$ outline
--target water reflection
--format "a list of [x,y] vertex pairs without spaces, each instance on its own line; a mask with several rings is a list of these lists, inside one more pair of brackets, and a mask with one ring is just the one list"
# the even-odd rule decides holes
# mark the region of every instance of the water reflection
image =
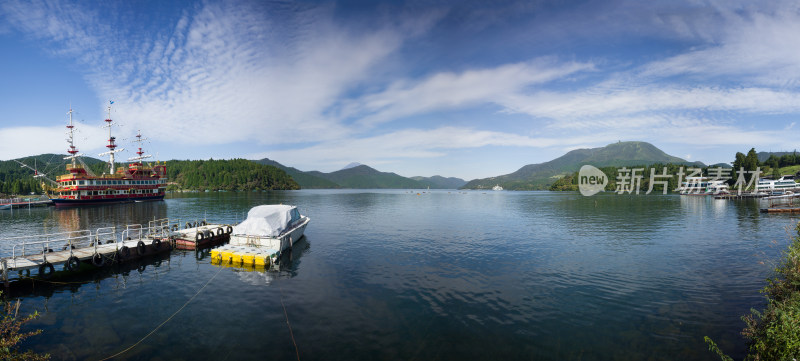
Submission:
[[[752,203],[670,195],[626,196],[611,194],[583,197],[576,193],[522,192],[427,192],[419,196],[400,191],[308,191],[177,195],[164,201],[167,217],[187,219],[203,218],[232,224],[257,203],[294,203],[314,219],[305,234],[314,243],[293,256],[287,270],[271,274],[215,267],[202,253],[175,251],[161,263],[132,266],[104,277],[87,276],[86,284],[57,288],[44,297],[28,296],[21,311],[38,310],[44,315],[31,326],[44,329],[44,336],[31,339],[30,348],[68,359],[99,359],[132,345],[201,291],[196,300],[127,357],[142,359],[258,359],[268,350],[275,359],[295,358],[281,300],[284,304],[304,359],[333,359],[673,359],[702,360],[712,357],[702,339],[707,334],[737,359],[743,357],[740,317],[764,300],[758,292],[770,270],[751,255],[760,251],[779,255],[782,243],[770,249],[764,240],[784,239],[786,218],[761,215]],[[22,218],[0,216],[1,228],[32,229],[40,233],[43,224],[60,225],[48,209]],[[111,222],[133,223],[96,209],[92,215],[80,211],[62,220],[71,227],[95,227],[81,219],[99,217]],[[119,208],[133,217],[151,217],[142,214]]]
[[59,227],[59,231],[73,231],[103,227],[114,226],[124,228],[125,225],[132,224],[141,224],[146,225],[150,221],[167,218],[167,206],[165,202],[155,202],[142,202],[82,207],[60,208],[53,208],[51,216]]
[[[233,264],[225,263],[213,263],[215,266],[225,268],[237,275],[240,280],[245,283],[254,286],[264,286],[268,285],[273,281],[280,278],[290,278],[296,276],[300,267],[301,257],[310,251],[310,245],[305,236],[295,243],[293,247],[282,254],[279,260],[279,266],[274,269],[266,269],[252,265]],[[205,251],[198,251],[197,254],[206,254]]]
[[[5,214],[0,220],[0,256],[10,256],[14,245],[23,242],[43,241],[34,236],[40,235],[87,230],[94,232],[99,228],[106,227],[116,227],[117,232],[121,232],[126,225],[140,224],[146,227],[149,221],[166,218],[168,208],[166,202],[140,202],[120,204],[67,208],[45,207]],[[25,235],[27,239],[18,239]]]
[[[126,288],[129,284],[147,282],[151,279],[157,279],[159,274],[170,271],[170,253],[161,253],[123,263],[117,263],[101,268],[85,265],[78,271],[67,274],[58,274],[50,279],[46,280],[27,278],[28,274],[12,282],[6,292],[13,297],[37,297],[52,298],[55,294],[66,293],[76,293],[85,287],[94,287],[96,292],[102,292],[103,288],[110,290],[121,288]],[[108,280],[113,284],[109,289]],[[106,284],[101,288],[100,283]]]

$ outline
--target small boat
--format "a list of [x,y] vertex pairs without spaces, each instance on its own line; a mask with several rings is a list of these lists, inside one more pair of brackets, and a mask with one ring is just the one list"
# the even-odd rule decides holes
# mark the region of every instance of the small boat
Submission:
[[496,185],[491,189],[494,191],[502,191],[503,189],[503,187],[498,185]]
[[229,242],[230,246],[238,246],[251,248],[242,252],[250,251],[254,253],[269,255],[270,264],[275,264],[283,252],[292,247],[303,235],[306,227],[310,221],[309,217],[301,215],[296,206],[286,205],[263,205],[252,208],[248,213],[247,219],[233,227]]
[[3,204],[1,205],[0,206],[0,210],[6,210],[11,209],[12,205],[13,204]]

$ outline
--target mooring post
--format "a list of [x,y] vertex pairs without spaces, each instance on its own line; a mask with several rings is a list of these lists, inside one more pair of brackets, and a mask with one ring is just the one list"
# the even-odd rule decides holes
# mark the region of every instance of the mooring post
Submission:
[[8,289],[9,287],[8,273],[7,260],[5,259],[2,260],[2,265],[3,269],[2,271],[3,275],[3,279],[5,288]]

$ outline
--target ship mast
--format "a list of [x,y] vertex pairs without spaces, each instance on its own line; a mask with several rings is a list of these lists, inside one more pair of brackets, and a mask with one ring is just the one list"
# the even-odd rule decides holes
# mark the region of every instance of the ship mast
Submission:
[[67,131],[68,138],[67,139],[69,146],[67,152],[71,155],[62,159],[66,160],[71,159],[71,164],[72,168],[76,168],[76,158],[84,154],[76,154],[80,151],[74,146],[74,126],[72,116],[73,110],[70,106],[69,115],[69,124],[66,126],[68,130]]
[[141,142],[142,142],[148,139],[146,138],[142,138],[141,131],[139,130],[136,136],[136,140],[132,141],[138,143],[138,151],[136,152],[137,156],[127,159],[130,161],[134,161],[138,163],[138,165],[141,165],[141,160],[144,159],[149,158],[152,156],[150,155],[143,155],[144,153],[141,147]]
[[105,146],[110,150],[99,154],[99,156],[110,155],[109,162],[110,167],[109,174],[113,176],[115,169],[115,158],[114,153],[120,152],[124,150],[124,148],[116,149],[117,145],[115,143],[116,138],[112,136],[111,129],[113,122],[110,115],[112,101],[107,108],[108,112],[108,116],[105,120],[106,124],[104,127],[107,127],[109,130],[109,144]]

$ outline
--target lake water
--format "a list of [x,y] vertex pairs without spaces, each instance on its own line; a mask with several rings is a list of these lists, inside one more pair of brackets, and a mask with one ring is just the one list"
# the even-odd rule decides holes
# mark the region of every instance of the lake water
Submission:
[[[252,206],[271,203],[295,204],[312,220],[294,251],[290,268],[280,272],[259,272],[215,266],[200,253],[173,250],[171,255],[91,272],[59,285],[36,283],[29,289],[15,291],[24,312],[40,311],[41,317],[31,324],[44,332],[27,340],[23,347],[52,354],[54,359],[102,359],[128,348],[169,318],[167,323],[120,358],[164,360],[229,359],[297,359],[293,337],[301,360],[460,360],[513,359],[562,360],[714,360],[702,338],[710,335],[726,352],[740,359],[745,352],[741,316],[765,303],[759,291],[789,239],[788,229],[797,221],[790,216],[760,214],[758,201],[725,201],[702,197],[602,195],[583,197],[576,193],[428,191],[304,190],[262,193],[176,194],[161,202],[67,209],[46,208],[0,212],[0,240],[12,236],[137,223],[168,217],[186,221],[202,218],[221,223],[237,223]],[[9,255],[10,242],[0,241],[0,252]],[[196,293],[197,297],[170,319]]]

